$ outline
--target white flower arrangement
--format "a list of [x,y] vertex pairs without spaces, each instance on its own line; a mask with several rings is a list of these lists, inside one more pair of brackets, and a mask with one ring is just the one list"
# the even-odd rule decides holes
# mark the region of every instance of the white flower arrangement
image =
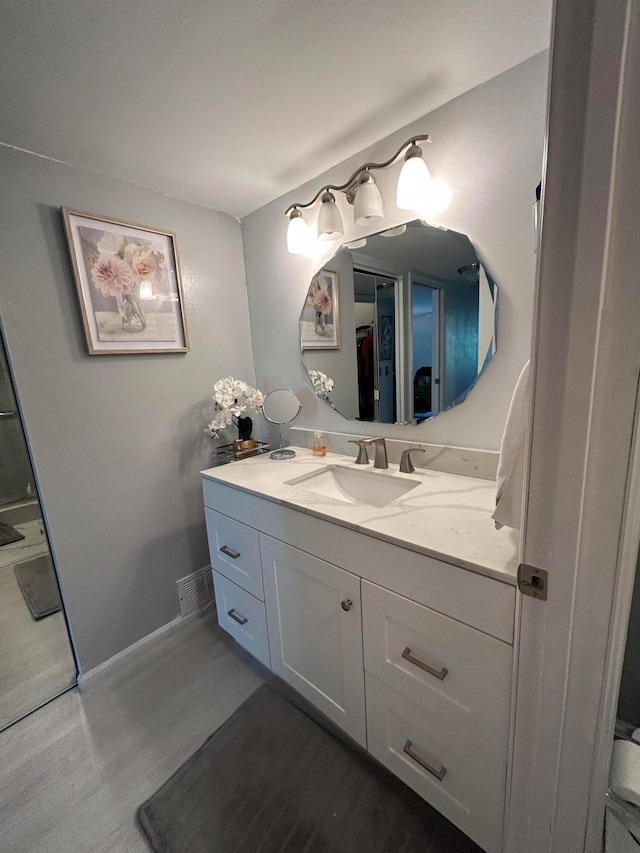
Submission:
[[325,373],[318,370],[309,370],[309,376],[316,392],[326,400],[334,387],[334,380]]
[[244,381],[235,379],[230,376],[215,382],[213,398],[216,410],[213,420],[205,427],[205,433],[216,439],[220,430],[232,424],[234,417],[242,417],[243,413],[248,409],[258,412],[262,410],[264,399],[264,394]]

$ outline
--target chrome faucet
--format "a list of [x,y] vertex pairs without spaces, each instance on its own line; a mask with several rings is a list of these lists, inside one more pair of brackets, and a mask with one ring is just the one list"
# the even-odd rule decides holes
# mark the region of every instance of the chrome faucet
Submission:
[[357,440],[348,440],[348,443],[352,443],[358,445],[358,453],[357,458],[355,464],[360,465],[368,465],[369,463],[368,455],[366,446],[369,440],[365,439],[359,439]]
[[375,437],[364,440],[363,443],[365,446],[374,445],[375,449],[374,468],[383,469],[388,469],[388,463],[385,437]]
[[421,448],[410,448],[403,451],[399,468],[400,472],[410,474],[414,472],[415,468],[411,459],[411,454],[418,452],[423,453],[426,451]]

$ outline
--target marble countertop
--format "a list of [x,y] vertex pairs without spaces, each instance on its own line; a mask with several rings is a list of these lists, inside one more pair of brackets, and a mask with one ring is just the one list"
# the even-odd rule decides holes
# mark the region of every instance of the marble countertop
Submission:
[[373,507],[313,493],[311,484],[288,485],[287,481],[335,464],[350,468],[356,467],[353,458],[333,453],[320,457],[313,456],[310,450],[296,447],[296,457],[290,460],[273,461],[268,454],[203,471],[204,477],[409,549],[510,584],[515,584],[518,562],[519,532],[506,527],[497,531],[491,517],[495,504],[496,485],[491,481],[419,468],[409,475],[399,473],[398,465],[390,465],[386,471],[375,470],[372,465],[360,469],[378,475],[391,474],[397,477],[421,481],[419,485],[386,507]]

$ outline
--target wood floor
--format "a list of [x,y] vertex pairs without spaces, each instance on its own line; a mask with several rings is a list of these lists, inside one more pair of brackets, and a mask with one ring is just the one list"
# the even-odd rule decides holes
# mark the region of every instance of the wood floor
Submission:
[[92,678],[83,693],[74,688],[0,734],[0,852],[11,853],[146,853],[149,849],[135,822],[135,810],[255,691],[262,679],[235,654],[232,643],[215,624],[213,612],[131,655],[116,667]]
[[[87,681],[82,693],[74,688],[0,733],[0,853],[149,853],[149,848],[135,820],[136,811],[263,682],[275,679],[252,660],[218,627],[213,609],[157,640],[142,647]],[[445,819],[440,817],[427,853],[457,853],[477,848]]]
[[76,668],[62,612],[52,614],[40,620],[34,620],[21,592],[14,570],[17,563],[48,552],[48,545],[38,519],[14,526],[25,535],[25,539],[0,547],[0,730],[73,685],[76,679]]

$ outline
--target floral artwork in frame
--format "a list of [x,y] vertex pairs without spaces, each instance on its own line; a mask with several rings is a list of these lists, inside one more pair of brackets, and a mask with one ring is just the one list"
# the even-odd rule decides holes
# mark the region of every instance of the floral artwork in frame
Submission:
[[189,347],[175,235],[143,226],[63,208],[65,229],[89,354],[158,353],[188,352]]
[[334,271],[323,269],[313,277],[307,295],[300,322],[300,329],[301,345],[303,350],[316,349],[340,349],[339,300],[339,284],[338,273]]

